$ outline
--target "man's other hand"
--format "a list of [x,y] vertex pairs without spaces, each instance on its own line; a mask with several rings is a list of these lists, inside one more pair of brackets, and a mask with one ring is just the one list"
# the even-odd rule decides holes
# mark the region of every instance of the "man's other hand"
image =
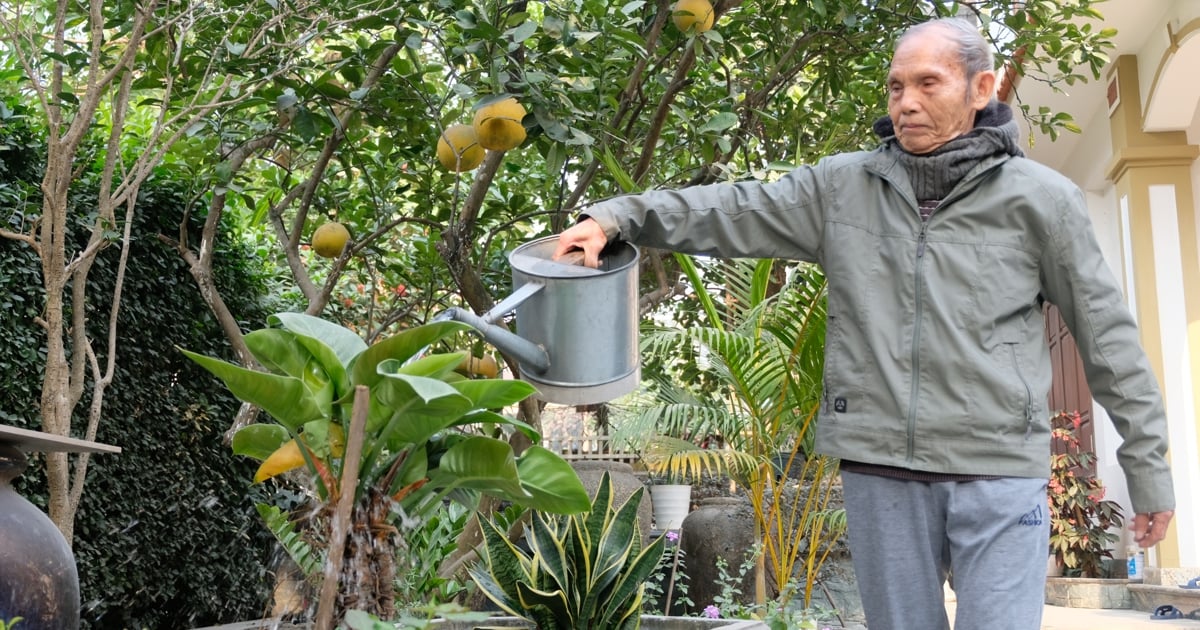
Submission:
[[1165,538],[1168,526],[1173,516],[1174,511],[1163,511],[1165,512],[1141,513],[1136,514],[1131,528],[1135,543],[1144,548],[1148,548],[1160,542]]

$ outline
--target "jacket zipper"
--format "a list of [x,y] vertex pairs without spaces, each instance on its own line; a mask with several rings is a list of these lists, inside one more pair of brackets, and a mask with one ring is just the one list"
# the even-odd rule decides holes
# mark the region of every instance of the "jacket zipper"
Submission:
[[[920,322],[922,318],[923,304],[921,296],[923,284],[923,272],[921,264],[926,248],[930,217],[923,219],[917,245],[915,279],[915,322],[911,354],[912,362],[912,385],[910,395],[910,407],[907,422],[907,441],[906,462],[913,462],[915,447],[915,431],[919,385],[919,370]],[[974,182],[1006,160],[1002,160],[984,169],[969,175],[957,184],[938,206],[937,210],[941,211],[950,203],[965,195],[969,188],[968,184]],[[871,169],[904,196],[913,210],[919,213],[918,204],[912,194],[904,195],[902,187],[884,169]],[[1032,433],[1032,406],[1030,394],[1027,410],[1029,421],[1027,435]]]
[[1026,396],[1025,403],[1026,429],[1024,438],[1028,440],[1032,433],[1034,417],[1032,399],[1033,401],[1032,390],[1024,375],[1019,363],[1016,350],[1016,344],[1009,344],[1010,354],[1014,370],[1018,378],[1024,387]]
[[916,254],[915,277],[915,313],[913,339],[911,352],[912,364],[912,381],[909,414],[907,420],[907,440],[906,461],[910,463],[913,461],[915,446],[915,430],[919,389],[920,364],[919,355],[921,322],[923,315],[923,272],[922,261],[926,248],[929,219],[922,219],[922,226],[919,234]]

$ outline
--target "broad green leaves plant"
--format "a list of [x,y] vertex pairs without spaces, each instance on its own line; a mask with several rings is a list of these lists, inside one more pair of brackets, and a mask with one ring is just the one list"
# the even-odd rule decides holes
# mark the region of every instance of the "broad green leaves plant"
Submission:
[[[535,444],[541,438],[533,428],[494,411],[521,401],[535,391],[527,382],[497,379],[468,379],[454,371],[467,353],[431,351],[470,329],[464,324],[446,321],[411,328],[369,345],[347,328],[302,313],[279,313],[269,318],[272,326],[246,334],[247,345],[265,371],[250,370],[219,359],[184,351],[185,355],[221,379],[235,396],[266,411],[276,422],[246,425],[233,436],[233,452],[264,461],[256,481],[302,467],[319,500],[315,539],[328,539],[322,529],[340,498],[341,479],[348,474],[343,449],[350,426],[356,388],[367,388],[369,396],[361,459],[357,462],[352,531],[368,533],[365,540],[346,541],[347,551],[341,579],[356,606],[386,618],[394,613],[396,554],[400,532],[397,525],[422,520],[450,499],[474,509],[481,493],[554,514],[587,510],[589,498],[574,470],[561,457]],[[260,507],[271,529],[302,568],[310,573],[325,564],[313,561],[311,545],[273,511]],[[507,428],[523,432],[535,443],[517,457],[507,441],[476,431],[476,427]],[[400,568],[417,565],[419,559],[399,555]]]
[[263,408],[277,423],[251,424],[233,435],[233,452],[265,461],[299,441],[297,466],[306,464],[321,498],[336,500],[341,472],[341,449],[349,422],[355,385],[370,388],[370,406],[357,496],[375,487],[410,508],[425,509],[445,496],[463,497],[462,491],[487,492],[522,505],[552,512],[578,511],[587,507],[587,496],[570,466],[563,459],[536,445],[517,458],[505,441],[459,429],[481,424],[513,427],[538,442],[540,435],[530,426],[492,411],[515,403],[534,393],[533,387],[521,381],[497,379],[470,380],[454,372],[465,352],[421,354],[427,348],[470,329],[462,323],[440,322],[409,329],[369,346],[350,329],[301,313],[280,313],[271,317],[272,326],[246,334],[247,345],[267,371],[252,370],[184,350],[184,354],[221,379],[237,398]]
[[643,548],[637,525],[637,510],[645,488],[638,488],[621,506],[614,506],[611,479],[606,471],[588,511],[563,516],[534,511],[526,536],[529,550],[519,547],[507,538],[505,530],[492,521],[484,521],[483,561],[470,570],[471,577],[489,599],[507,613],[533,620],[540,629],[585,630],[596,628],[625,630],[639,627],[644,585],[661,560],[666,541],[662,535]]

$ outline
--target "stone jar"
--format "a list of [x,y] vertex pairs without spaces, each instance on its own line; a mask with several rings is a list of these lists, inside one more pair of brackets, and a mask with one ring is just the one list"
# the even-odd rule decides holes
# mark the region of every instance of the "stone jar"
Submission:
[[[727,574],[735,578],[744,564],[751,558],[755,541],[755,522],[753,509],[748,499],[735,497],[709,497],[701,500],[698,506],[683,521],[679,543],[684,554],[689,587],[688,594],[698,611],[714,603],[715,597],[721,594],[720,574],[717,567],[718,558],[724,559]],[[752,603],[755,591],[753,567],[736,586],[740,589],[743,603]],[[768,597],[774,595],[774,580],[768,575]]]
[[28,462],[24,453],[14,446],[0,442],[0,621],[8,622],[21,617],[18,627],[22,630],[66,630],[78,628],[80,620],[80,596],[77,570],[72,552],[63,535],[45,513],[13,490],[11,482],[23,472]]

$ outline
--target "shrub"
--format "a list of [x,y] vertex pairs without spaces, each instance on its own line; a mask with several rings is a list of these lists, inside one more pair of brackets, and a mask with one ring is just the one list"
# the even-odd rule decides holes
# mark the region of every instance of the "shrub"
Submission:
[[1104,499],[1105,489],[1101,481],[1089,472],[1095,457],[1094,453],[1081,450],[1077,433],[1081,422],[1079,412],[1061,412],[1052,419],[1052,439],[1062,444],[1063,452],[1052,455],[1048,495],[1051,524],[1050,552],[1063,567],[1068,576],[1091,577],[1106,577],[1102,559],[1112,557],[1110,546],[1120,538],[1115,531],[1121,528],[1124,520],[1120,505],[1113,501]]

